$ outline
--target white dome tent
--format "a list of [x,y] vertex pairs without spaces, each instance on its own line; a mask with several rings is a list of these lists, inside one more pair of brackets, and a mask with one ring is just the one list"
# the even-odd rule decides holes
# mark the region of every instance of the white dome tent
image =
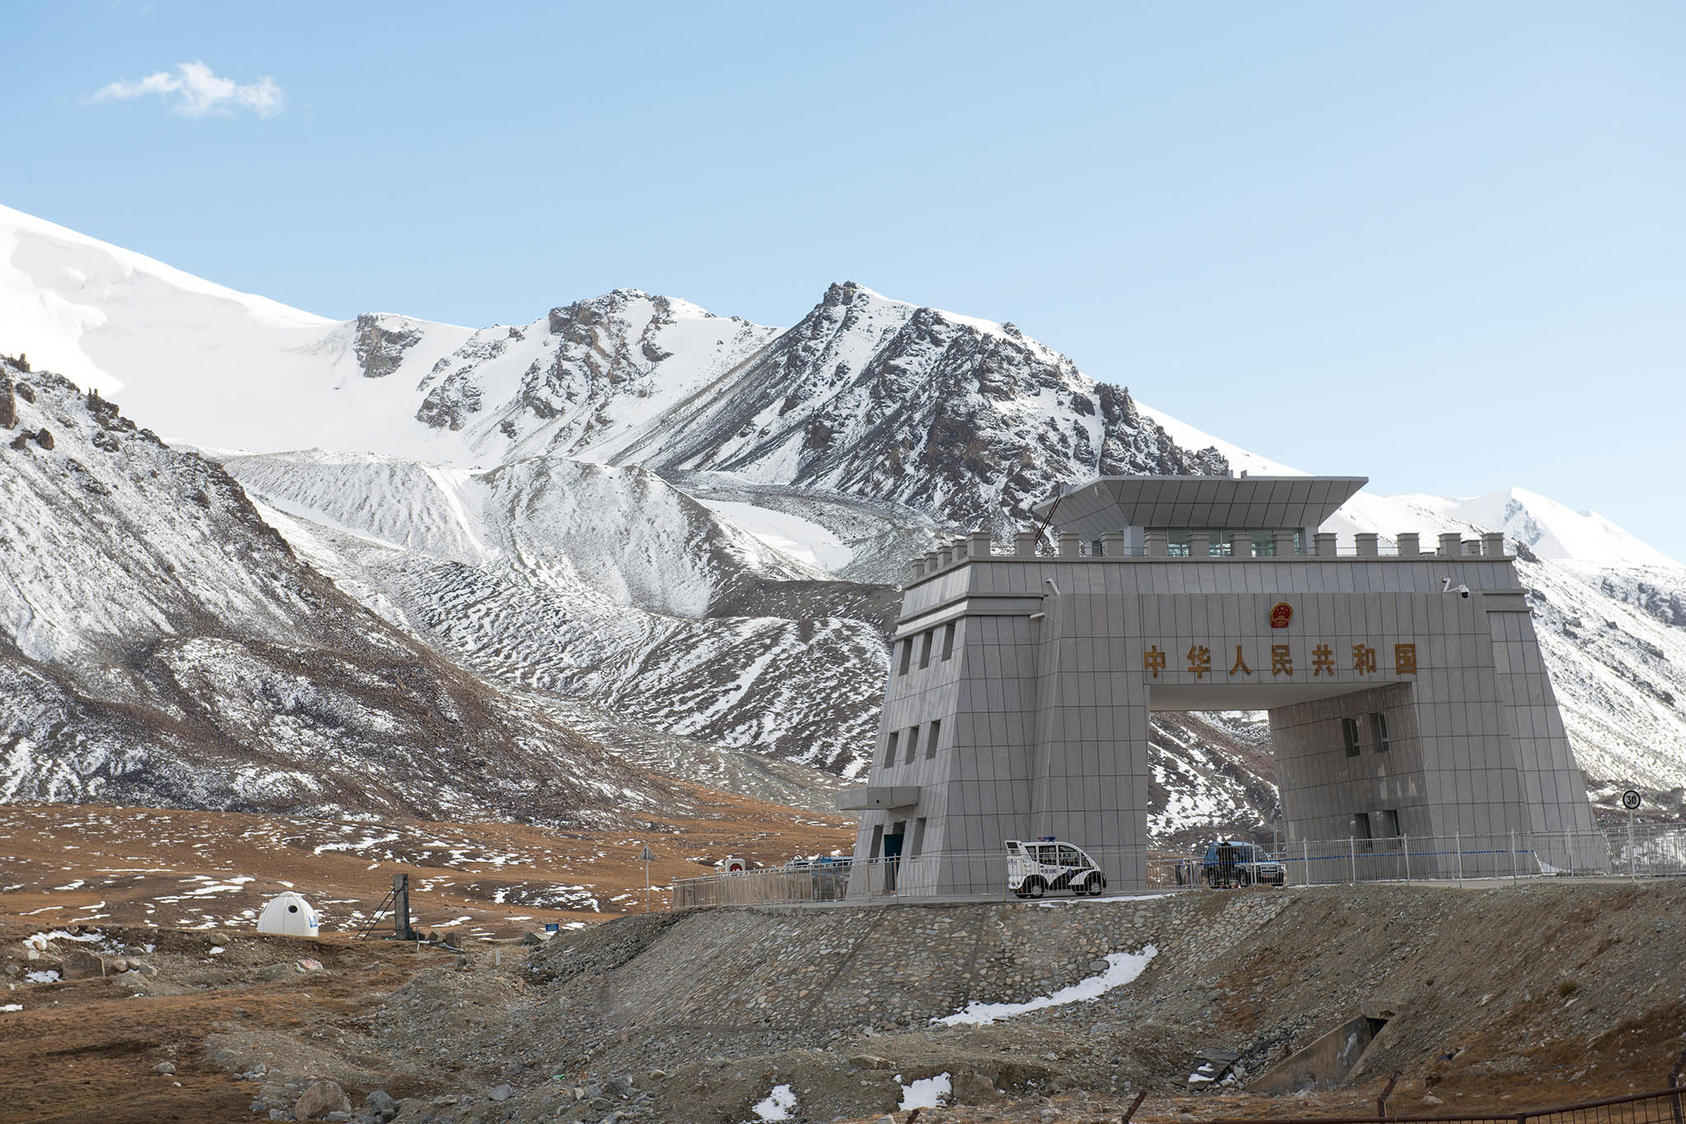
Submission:
[[296,936],[315,937],[319,936],[319,923],[317,913],[300,894],[289,891],[281,894],[270,900],[263,908],[258,917],[257,930],[262,933]]

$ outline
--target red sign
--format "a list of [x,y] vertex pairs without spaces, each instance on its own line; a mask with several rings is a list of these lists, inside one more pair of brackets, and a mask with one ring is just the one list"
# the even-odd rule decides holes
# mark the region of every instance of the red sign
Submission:
[[1269,620],[1270,626],[1274,629],[1288,628],[1292,620],[1293,610],[1291,604],[1284,602],[1278,602],[1270,609]]

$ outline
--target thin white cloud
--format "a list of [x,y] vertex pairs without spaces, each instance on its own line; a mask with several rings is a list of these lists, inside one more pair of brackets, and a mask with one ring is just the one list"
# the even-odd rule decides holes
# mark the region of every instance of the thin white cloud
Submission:
[[217,75],[205,63],[196,61],[178,64],[175,72],[161,71],[132,82],[121,80],[112,82],[86,98],[89,103],[133,99],[154,95],[174,99],[173,111],[184,116],[199,117],[211,114],[229,114],[238,109],[248,110],[266,119],[279,113],[284,109],[284,92],[272,77],[265,76],[252,83],[241,84]]

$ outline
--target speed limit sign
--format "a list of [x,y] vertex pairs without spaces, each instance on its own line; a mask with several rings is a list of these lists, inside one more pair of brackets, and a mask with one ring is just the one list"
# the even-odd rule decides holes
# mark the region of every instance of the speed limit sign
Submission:
[[1641,803],[1641,797],[1639,792],[1634,790],[1628,790],[1623,793],[1621,800],[1623,807],[1630,811],[1638,809]]

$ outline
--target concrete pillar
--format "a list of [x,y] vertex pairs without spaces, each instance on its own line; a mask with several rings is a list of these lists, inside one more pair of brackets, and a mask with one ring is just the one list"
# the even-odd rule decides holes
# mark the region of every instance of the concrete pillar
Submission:
[[1396,536],[1397,550],[1400,557],[1414,557],[1420,555],[1419,534],[1415,533],[1400,533]]
[[986,558],[990,556],[992,552],[991,536],[987,530],[978,530],[971,533],[968,537],[968,556]]
[[1379,554],[1378,540],[1379,536],[1375,533],[1357,533],[1355,537],[1356,549],[1357,554],[1361,556],[1375,556]]
[[1235,558],[1250,558],[1252,554],[1252,542],[1250,532],[1232,532],[1230,536],[1231,556]]
[[1455,532],[1441,533],[1438,537],[1438,554],[1442,557],[1459,557],[1462,553],[1462,539],[1461,534]]
[[1080,543],[1079,536],[1074,533],[1066,532],[1060,534],[1058,538],[1059,548],[1058,552],[1061,557],[1077,557],[1080,553]]
[[1037,534],[1031,531],[1021,531],[1014,534],[1014,553],[1016,557],[1024,558],[1036,556]]
[[1294,532],[1278,530],[1272,533],[1274,553],[1277,558],[1285,558],[1292,557],[1294,552]]
[[1168,553],[1168,530],[1148,530],[1146,534],[1147,552],[1150,557],[1166,557]]
[[1101,540],[1102,544],[1103,556],[1108,557],[1122,557],[1125,553],[1125,535],[1121,532],[1105,533]]
[[1318,557],[1336,557],[1338,540],[1335,533],[1318,532],[1314,535],[1315,551]]
[[1502,557],[1505,553],[1504,533],[1500,532],[1484,533],[1481,538],[1483,555],[1491,557]]
[[938,549],[939,567],[946,568],[951,565],[954,559],[954,550],[952,545],[945,545]]
[[1210,554],[1210,533],[1203,531],[1191,531],[1189,535],[1189,556],[1193,558],[1207,558]]
[[910,567],[910,580],[916,580],[922,577],[925,572],[925,559],[922,557],[917,557],[911,560]]
[[925,556],[925,573],[930,574],[935,572],[939,569],[942,560],[939,552],[935,550],[928,552]]

